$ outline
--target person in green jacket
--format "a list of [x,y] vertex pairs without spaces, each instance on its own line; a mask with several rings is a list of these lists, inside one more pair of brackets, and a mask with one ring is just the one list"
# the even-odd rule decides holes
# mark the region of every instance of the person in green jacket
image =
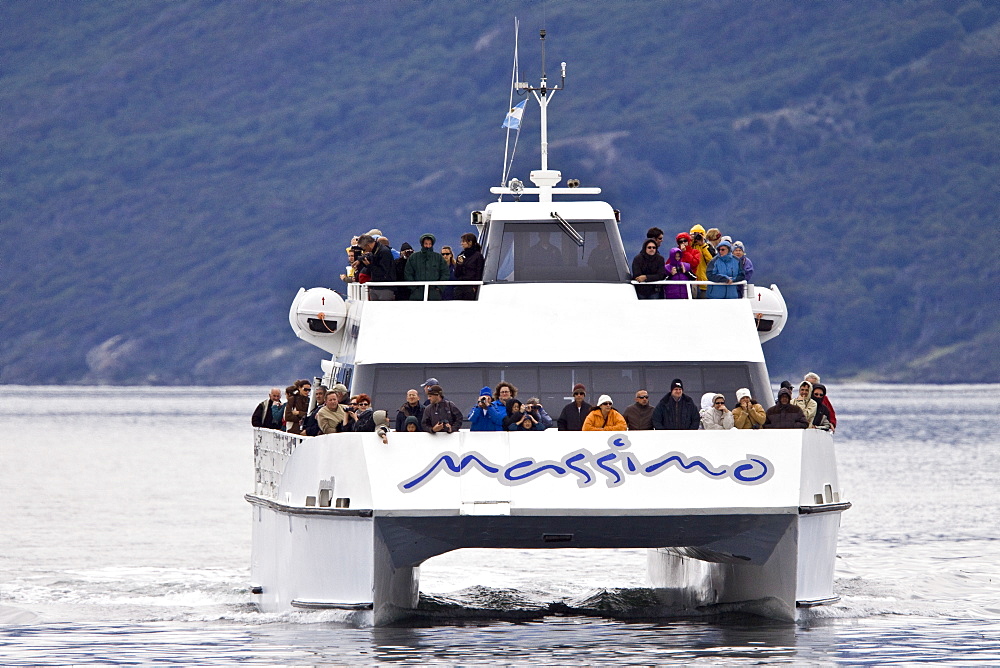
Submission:
[[[433,247],[436,240],[433,234],[426,233],[420,237],[420,251],[412,254],[406,262],[404,275],[406,281],[447,281],[450,277],[448,264],[440,254],[434,251]],[[441,300],[441,288],[437,286],[430,286],[429,300]],[[423,301],[423,287],[411,289],[410,300]]]

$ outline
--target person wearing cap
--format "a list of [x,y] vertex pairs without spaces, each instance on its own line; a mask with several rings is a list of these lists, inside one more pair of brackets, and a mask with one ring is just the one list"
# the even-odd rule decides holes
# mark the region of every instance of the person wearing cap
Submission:
[[425,399],[422,405],[426,408],[430,403],[429,397],[430,395],[430,387],[435,385],[439,385],[439,381],[435,378],[432,377],[425,380],[420,386],[423,390],[425,394]]
[[419,395],[416,389],[409,389],[406,394],[405,402],[401,405],[397,412],[395,423],[397,432],[404,431],[406,419],[413,416],[416,420],[419,428],[419,424],[424,408],[419,399]]
[[[749,283],[752,279],[754,271],[754,267],[746,253],[745,246],[742,241],[735,241],[732,245],[732,255],[739,261],[741,270],[745,280]],[[743,298],[744,292],[744,286],[737,286],[738,296]]]
[[486,386],[481,389],[477,404],[472,408],[467,417],[471,424],[471,431],[502,431],[504,418],[508,415],[503,402],[493,399],[493,393],[490,387]]
[[402,431],[409,432],[418,432],[422,431],[420,427],[420,420],[414,416],[408,416],[404,422]]
[[653,430],[652,419],[654,408],[649,402],[649,395],[648,391],[644,389],[640,389],[635,394],[635,403],[626,408],[623,414],[628,430]]
[[[705,239],[705,230],[700,224],[696,224],[690,229],[689,233],[692,239],[692,249],[697,253],[699,260],[697,264],[689,262],[692,266],[694,272],[698,281],[707,281],[707,270],[708,264],[713,258],[712,252],[708,250],[708,245]],[[699,285],[695,291],[695,298],[705,298],[707,294],[707,286],[703,285]]]
[[[407,261],[404,273],[406,281],[425,281],[444,282],[449,280],[450,274],[447,262],[440,254],[434,251],[433,247],[436,240],[434,234],[426,233],[420,237],[420,251],[411,255]],[[424,300],[424,290],[422,286],[410,288],[410,300],[420,301]],[[429,286],[428,299],[432,301],[441,300],[441,286]]]
[[717,393],[709,393],[709,405],[700,411],[700,416],[702,427],[706,430],[726,430],[734,428],[734,417],[732,413],[726,406],[726,401],[724,395]]
[[[485,261],[475,235],[471,233],[464,233],[460,239],[463,249],[456,258],[455,279],[459,281],[482,281]],[[455,298],[459,300],[476,300],[478,293],[478,286],[455,286]]]
[[709,264],[707,270],[707,280],[717,284],[708,286],[707,293],[707,299],[734,299],[739,297],[737,286],[731,284],[744,280],[739,261],[731,253],[731,244],[727,241],[720,241],[718,248],[718,255]]
[[426,388],[430,404],[425,407],[421,421],[423,431],[436,434],[441,432],[452,433],[459,431],[462,425],[463,419],[462,413],[454,403],[444,398],[443,388],[437,383]]
[[[372,283],[387,282],[394,282],[396,277],[393,257],[387,246],[377,242],[375,238],[367,234],[359,237],[359,245],[365,252],[361,260],[363,265],[368,268],[369,277],[368,282]],[[391,287],[379,288],[369,284],[368,293],[370,301],[390,301],[395,300],[395,290]]]
[[700,417],[698,408],[690,397],[684,393],[683,384],[680,379],[675,378],[671,383],[670,392],[662,397],[655,408],[653,416],[653,428],[660,430],[697,430],[700,425]]
[[800,408],[791,403],[792,394],[790,389],[783,387],[778,391],[778,402],[766,411],[766,417],[763,429],[786,429],[799,428],[804,429],[809,426],[804,414]]
[[734,425],[739,429],[758,429],[762,427],[766,419],[766,415],[762,406],[752,398],[749,388],[741,388],[736,391],[737,405],[733,410]]
[[604,394],[599,397],[598,405],[592,408],[590,412],[587,416],[582,426],[582,431],[623,431],[627,430],[627,424],[623,416],[618,411],[613,408],[613,402],[609,395]]
[[329,391],[338,394],[339,403],[343,403],[348,394],[348,388],[342,383],[338,382],[331,387]]
[[563,431],[580,431],[584,421],[591,410],[591,405],[585,401],[586,393],[586,387],[582,384],[577,382],[572,389],[573,401],[568,404],[564,407],[556,421],[558,430]]

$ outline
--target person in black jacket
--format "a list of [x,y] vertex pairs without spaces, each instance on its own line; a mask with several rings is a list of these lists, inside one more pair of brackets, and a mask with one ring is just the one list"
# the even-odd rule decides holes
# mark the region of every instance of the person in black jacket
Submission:
[[573,388],[573,392],[574,401],[566,405],[563,409],[557,421],[558,430],[563,431],[581,431],[583,423],[592,409],[591,405],[585,401],[586,393],[586,389],[583,384],[577,383]]
[[[391,252],[387,246],[377,243],[374,237],[367,234],[359,236],[359,246],[366,252],[362,257],[362,264],[368,268],[369,282],[373,283],[384,282],[394,282],[396,279],[395,262]],[[369,301],[390,301],[395,300],[395,289],[390,287],[380,289],[372,285],[369,289]]]
[[680,430],[697,430],[700,425],[700,415],[699,410],[692,399],[684,393],[682,381],[678,379],[673,379],[670,392],[659,401],[654,411],[653,418],[653,429]]
[[[269,398],[257,406],[251,418],[252,426],[260,428],[265,428],[281,430],[283,429],[282,423],[283,407],[281,400],[281,392],[279,388],[272,388],[269,393]],[[274,407],[280,408],[276,417]]]
[[[399,249],[400,257],[395,260],[395,282],[401,282],[405,281],[405,268],[407,260],[413,252],[413,248],[408,242],[404,242]],[[397,286],[395,289],[396,300],[404,301],[409,299],[410,291],[408,287]]]
[[[485,261],[475,235],[471,233],[465,233],[461,237],[462,252],[457,256],[454,274],[457,281],[482,281]],[[455,286],[455,299],[464,300],[475,300],[477,296],[478,286]]]
[[808,422],[800,407],[791,403],[792,394],[789,389],[782,387],[778,393],[778,403],[767,410],[765,422],[762,428],[769,429],[777,429],[808,428]]
[[406,394],[406,401],[402,404],[398,410],[396,418],[396,432],[406,431],[405,424],[408,417],[415,417],[418,422],[418,426],[423,413],[423,406],[420,402],[418,393],[416,389],[409,389]]
[[[632,260],[632,279],[640,283],[660,281],[666,279],[665,259],[659,254],[656,240],[648,237],[643,244],[643,250]],[[638,299],[664,299],[663,285],[644,286],[638,284],[635,288]]]
[[462,425],[464,417],[462,413],[454,403],[444,398],[443,388],[439,385],[435,384],[427,388],[428,399],[430,403],[425,407],[421,421],[421,425],[424,431],[432,433],[454,433],[459,431]]

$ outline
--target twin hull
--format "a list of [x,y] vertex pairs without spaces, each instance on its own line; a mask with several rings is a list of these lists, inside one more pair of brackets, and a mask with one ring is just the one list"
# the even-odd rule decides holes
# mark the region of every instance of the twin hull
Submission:
[[648,576],[664,603],[683,615],[714,604],[749,603],[751,610],[780,619],[795,619],[797,608],[833,600],[832,585],[840,512],[850,505],[841,502],[832,436],[816,430],[583,432],[460,432],[453,434],[392,433],[386,446],[373,434],[338,434],[303,438],[269,430],[255,431],[256,490],[246,497],[254,506],[252,576],[258,605],[267,612],[301,609],[357,610],[362,623],[385,624],[407,615],[417,606],[420,563],[433,556],[465,547],[530,548],[648,548]]

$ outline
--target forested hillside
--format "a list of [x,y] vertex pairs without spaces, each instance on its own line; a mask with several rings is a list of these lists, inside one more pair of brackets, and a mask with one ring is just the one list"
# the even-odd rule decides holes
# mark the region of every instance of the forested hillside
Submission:
[[[282,383],[317,373],[320,351],[296,341],[287,324],[287,307],[299,286],[339,287],[348,237],[378,225],[397,245],[428,230],[454,243],[500,179],[515,15],[521,19],[521,65],[526,77],[539,78],[538,28],[547,28],[549,75],[567,60],[569,80],[550,108],[550,165],[590,186],[622,212],[627,249],[633,255],[650,224],[674,234],[698,222],[745,241],[760,284],[778,283],[791,308],[784,334],[765,346],[775,378],[814,370],[829,378],[943,382],[1000,381],[1000,320],[997,308],[998,254],[986,247],[998,231],[1000,186],[1000,3],[975,0],[859,3],[716,0],[697,2],[443,1],[431,2],[41,1],[4,2],[0,15],[0,248],[0,383]],[[538,166],[537,108],[530,102],[513,170],[521,179]]]

